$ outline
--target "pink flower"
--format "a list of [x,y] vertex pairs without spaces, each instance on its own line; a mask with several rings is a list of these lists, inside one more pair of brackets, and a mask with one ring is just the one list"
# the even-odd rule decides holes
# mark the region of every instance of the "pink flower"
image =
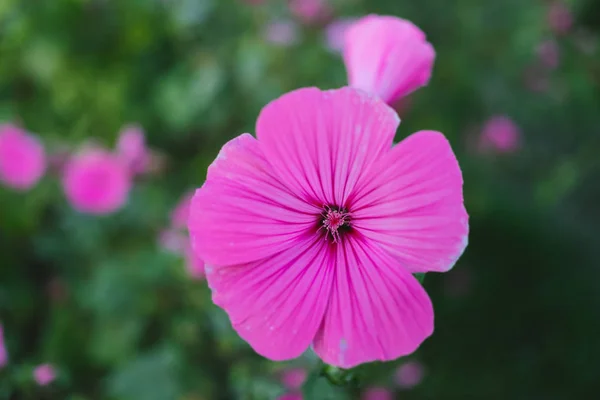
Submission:
[[226,144],[208,170],[206,182],[195,193],[190,210],[189,227],[194,250],[206,263],[207,280],[213,292],[213,301],[227,312],[233,327],[259,354],[274,360],[297,358],[311,345],[325,363],[344,368],[375,360],[391,360],[413,352],[433,332],[433,310],[429,296],[411,273],[450,270],[467,244],[468,217],[463,204],[461,171],[448,142],[441,133],[430,131],[416,133],[394,147],[392,141],[399,123],[397,115],[378,98],[348,87],[329,91],[307,88],[294,91],[274,100],[263,109],[257,121],[257,139],[245,133]]
[[346,42],[343,54],[348,75],[349,85],[377,95],[389,104],[427,84],[430,78],[435,57],[435,51],[421,30],[409,21],[389,16],[370,15],[363,18],[349,28],[346,34]]
[[329,13],[329,8],[327,5],[325,0],[289,0],[289,9],[295,16],[305,23],[312,23],[325,18]]
[[173,210],[171,214],[171,227],[178,229],[187,229],[189,210],[192,198],[194,193],[190,192],[184,195],[176,206]]
[[119,136],[117,144],[117,153],[125,162],[129,167],[132,173],[137,174],[143,173],[147,171],[149,167],[151,156],[146,147],[144,131],[138,126],[134,125],[130,125],[123,128]]
[[299,31],[297,25],[293,21],[285,20],[276,20],[266,25],[264,34],[265,40],[273,44],[286,47],[297,43],[299,38]]
[[344,48],[345,42],[345,37],[346,33],[351,26],[358,20],[354,18],[348,18],[346,19],[338,19],[332,22],[326,27],[325,34],[327,47],[331,50],[335,52],[342,52]]
[[204,263],[202,259],[196,256],[192,249],[192,247],[188,244],[186,247],[184,255],[185,256],[186,268],[188,273],[191,278],[196,279],[203,279],[205,276],[204,266],[205,267]]
[[557,34],[561,35],[569,32],[572,26],[573,22],[573,18],[571,13],[568,7],[562,2],[558,1],[554,1],[549,7],[547,17],[549,27]]
[[4,339],[3,328],[1,324],[0,325],[0,369],[7,365],[8,361],[8,354],[5,346]]
[[116,211],[126,203],[131,185],[131,177],[126,165],[118,156],[99,148],[85,150],[73,157],[66,166],[63,178],[63,185],[67,198],[74,208],[81,212],[93,214],[106,214]]
[[520,144],[520,131],[514,122],[509,118],[505,116],[495,116],[490,118],[483,128],[480,138],[479,147],[481,151],[493,151],[503,153],[508,153],[516,151]]
[[395,379],[398,386],[405,389],[409,389],[415,387],[421,382],[423,378],[424,372],[422,364],[416,361],[409,361],[399,366],[397,370],[396,369]]
[[13,125],[0,125],[0,181],[6,185],[16,190],[22,191],[30,189],[37,183],[44,174],[46,169],[46,158],[43,145],[38,138]]
[[551,39],[549,39],[540,43],[537,48],[537,53],[540,60],[544,66],[550,69],[554,69],[558,67],[559,63],[559,47],[556,41]]
[[299,389],[303,384],[307,377],[307,373],[305,369],[301,368],[294,368],[285,371],[282,375],[282,382],[287,388],[292,389]]
[[41,386],[45,386],[51,383],[55,380],[56,376],[55,370],[53,366],[49,364],[42,364],[35,368],[33,373],[35,381]]
[[366,390],[363,394],[362,399],[365,400],[393,400],[393,396],[391,392],[387,389],[379,387],[374,387]]
[[303,396],[299,393],[290,393],[279,396],[277,400],[303,400]]

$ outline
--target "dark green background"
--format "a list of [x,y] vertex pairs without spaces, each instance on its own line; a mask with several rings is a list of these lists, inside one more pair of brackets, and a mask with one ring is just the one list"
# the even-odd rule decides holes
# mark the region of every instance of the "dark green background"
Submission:
[[[284,92],[303,86],[338,87],[346,83],[341,58],[324,48],[322,26],[303,27],[301,42],[285,49],[264,42],[262,32],[268,20],[288,15],[283,0],[252,8],[239,0],[0,0],[0,120],[17,122],[41,136],[49,150],[75,148],[92,138],[112,147],[122,124],[137,121],[145,128],[150,146],[164,154],[168,163],[162,174],[137,181],[127,208],[107,218],[79,215],[67,205],[56,177],[48,176],[31,191],[22,195],[0,187],[0,317],[10,354],[10,364],[0,372],[0,399],[101,399],[148,400],[271,399],[282,392],[274,372],[286,365],[312,365],[317,361],[310,355],[291,363],[279,364],[258,358],[232,331],[224,314],[212,304],[205,283],[189,280],[180,259],[157,248],[157,233],[168,224],[169,211],[184,192],[202,184],[206,169],[225,140],[252,129],[261,106]],[[453,271],[444,275],[428,274],[424,283],[436,307],[436,332],[413,357],[424,364],[428,372],[422,384],[397,396],[402,399],[500,399],[563,400],[595,398],[600,388],[600,150],[600,5],[592,0],[568,1],[576,19],[571,33],[557,38],[561,54],[560,66],[552,72],[540,66],[535,49],[542,40],[554,37],[546,22],[547,2],[540,0],[331,0],[337,16],[359,16],[369,13],[393,14],[412,20],[423,29],[438,52],[431,85],[411,95],[412,107],[403,117],[397,140],[419,129],[441,130],[449,137],[464,172],[466,205],[471,217],[470,246]],[[495,113],[511,116],[523,131],[522,149],[513,155],[481,155],[469,146],[482,123]],[[360,383],[389,385],[394,363],[361,367]],[[58,367],[59,378],[51,387],[38,388],[31,378],[32,366],[49,361]],[[549,84],[545,92],[530,91],[525,83],[526,71]],[[63,294],[50,300],[49,286]],[[336,398],[344,399],[344,391],[333,389]]]

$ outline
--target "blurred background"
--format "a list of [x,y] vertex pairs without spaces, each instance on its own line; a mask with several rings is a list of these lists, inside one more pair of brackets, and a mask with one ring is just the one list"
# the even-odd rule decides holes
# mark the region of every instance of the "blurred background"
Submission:
[[[332,0],[328,1],[190,0],[0,0],[0,122],[5,130],[29,131],[28,139],[44,147],[46,166],[30,184],[0,183],[0,399],[145,400],[275,399],[286,393],[300,393],[299,385],[318,360],[310,353],[293,362],[274,363],[257,356],[232,330],[225,314],[212,304],[200,262],[189,254],[184,226],[186,194],[203,184],[206,169],[226,141],[244,132],[253,132],[257,114],[267,102],[292,89],[307,86],[336,89],[347,82],[339,50],[344,28],[354,18],[373,13],[396,15],[414,21],[426,34],[438,53],[431,82],[395,106],[403,120],[396,140],[422,129],[440,130],[448,136],[464,172],[465,199],[471,219],[470,245],[454,269],[447,274],[428,274],[423,283],[436,308],[436,331],[413,356],[390,363],[369,365],[359,369],[361,388],[350,394],[332,388],[305,392],[304,399],[500,399],[563,400],[594,398],[600,388],[600,42],[600,2],[589,0],[552,1],[534,0]],[[70,193],[69,180],[79,176],[67,167],[75,159],[87,166],[100,159],[98,166],[126,160],[130,179],[117,185],[112,203],[86,207],[84,194]]]

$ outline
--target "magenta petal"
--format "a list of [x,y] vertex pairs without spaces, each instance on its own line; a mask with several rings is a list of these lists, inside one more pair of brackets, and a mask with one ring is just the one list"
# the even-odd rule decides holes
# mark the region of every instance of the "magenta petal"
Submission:
[[26,132],[14,125],[0,125],[0,182],[16,190],[22,191],[30,189],[37,184],[46,171],[46,157],[44,147],[41,141],[35,136]]
[[305,200],[320,207],[326,204],[344,204],[351,190],[360,178],[379,157],[389,150],[399,122],[396,113],[380,100],[362,91],[346,87],[337,90],[321,91],[315,88],[300,89],[284,95],[266,106],[259,116],[257,123],[257,136],[266,157],[286,185]]
[[4,367],[8,362],[8,353],[5,346],[4,339],[3,327],[1,323],[0,326],[0,369]]
[[325,363],[344,368],[350,368],[359,364],[378,360],[383,361],[392,360],[415,351],[418,347],[433,331],[433,309],[429,297],[417,280],[389,254],[360,237],[352,237],[340,244],[336,250],[335,277],[332,293],[323,324],[314,341],[314,348],[316,352]]
[[227,312],[234,328],[242,338],[250,344],[256,352],[272,360],[283,360],[298,357],[306,350],[312,341],[322,321],[332,283],[333,271],[324,240],[298,241],[287,250],[252,263],[225,267],[216,267],[206,266],[205,270],[208,283],[213,293],[213,301]]
[[217,158],[209,168],[206,181],[203,187],[197,190],[192,200],[188,224],[193,247],[197,255],[209,265],[233,265],[257,261],[292,247],[296,244],[298,238],[306,234],[307,230],[314,229],[316,208],[301,200],[287,189],[275,175],[262,153],[258,141],[248,134],[244,134],[228,142],[222,149]]
[[425,35],[420,29],[410,22],[396,17],[386,16],[370,15],[361,19],[350,27],[346,34],[344,50],[344,59],[348,75],[349,85],[365,90],[380,97],[389,104],[427,84],[430,78],[435,57],[435,52],[432,46],[426,40]]
[[378,243],[396,257],[406,269],[412,272],[447,271],[453,266],[464,250],[467,244],[468,226],[468,216],[463,204],[462,175],[459,165],[446,138],[440,132],[422,131],[410,136],[400,143],[382,159],[379,168],[375,167],[357,191],[353,205],[354,226],[363,236]]

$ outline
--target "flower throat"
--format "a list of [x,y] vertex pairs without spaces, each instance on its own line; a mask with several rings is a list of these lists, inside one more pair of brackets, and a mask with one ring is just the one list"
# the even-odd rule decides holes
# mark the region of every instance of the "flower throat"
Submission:
[[332,243],[339,243],[342,237],[352,229],[350,224],[351,220],[350,213],[345,208],[329,205],[325,205],[320,215],[320,224],[319,231],[324,231],[325,239]]

